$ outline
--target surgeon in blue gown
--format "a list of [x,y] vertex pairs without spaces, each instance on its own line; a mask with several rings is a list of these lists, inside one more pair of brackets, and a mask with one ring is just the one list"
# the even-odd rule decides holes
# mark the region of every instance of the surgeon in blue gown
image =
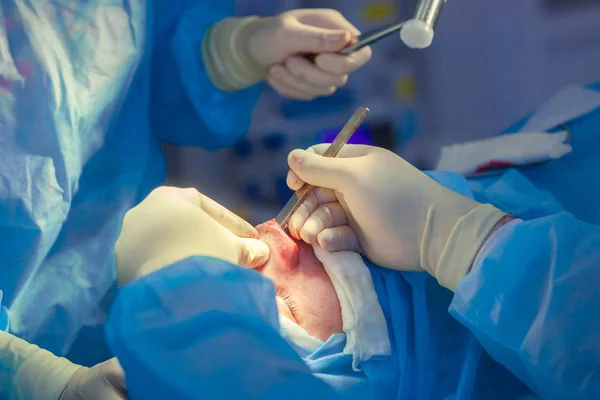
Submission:
[[[104,321],[116,287],[113,248],[125,213],[165,179],[165,163],[160,144],[198,145],[212,150],[232,143],[244,133],[250,122],[252,107],[260,91],[258,83],[265,80],[282,95],[307,100],[333,93],[337,87],[344,85],[349,74],[370,59],[369,48],[345,57],[333,54],[350,42],[359,31],[334,10],[295,10],[272,18],[230,18],[234,10],[233,0],[137,0],[122,2],[108,0],[44,2],[16,0],[1,0],[0,5],[0,334],[0,398],[11,388],[8,383],[16,373],[16,365],[27,353],[17,351],[12,338],[18,337],[77,363],[91,366],[109,357],[102,335]],[[314,64],[295,54],[318,53]]]
[[[393,352],[390,356],[373,358],[354,371],[339,339],[332,339],[312,355],[297,352],[279,335],[273,285],[252,271],[220,260],[193,255],[127,284],[119,294],[107,325],[108,343],[123,366],[132,398],[146,398],[152,393],[179,399],[263,397],[267,398],[486,399],[595,399],[600,397],[600,278],[599,173],[600,106],[557,122],[556,128],[566,123],[572,133],[573,151],[560,159],[521,170],[510,170],[500,176],[469,180],[452,173],[436,172],[425,175],[390,152],[367,146],[347,146],[336,160],[318,156],[323,147],[291,152],[289,184],[293,189],[304,181],[320,186],[290,222],[290,233],[331,250],[356,249],[381,266],[371,266],[372,279],[387,322]],[[600,84],[583,89],[593,94],[600,91]],[[530,117],[508,131],[516,132]]]

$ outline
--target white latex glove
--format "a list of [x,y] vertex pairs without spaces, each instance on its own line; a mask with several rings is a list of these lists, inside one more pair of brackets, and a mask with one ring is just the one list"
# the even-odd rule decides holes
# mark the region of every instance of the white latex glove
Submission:
[[0,331],[0,399],[15,400],[118,400],[127,399],[125,385],[124,374],[116,359],[88,368],[77,365],[64,358],[56,356],[49,352],[27,342],[8,333]]
[[[354,41],[353,39],[361,33],[337,11],[328,9],[305,9],[286,12],[275,17],[261,18],[256,17],[238,18],[230,18],[215,25],[212,30],[210,39],[204,43],[204,54],[209,74],[218,86],[226,90],[235,90],[248,86],[266,78],[270,85],[283,96],[305,100],[309,100],[334,93],[336,89],[346,84],[349,74],[367,63],[371,57],[371,49],[366,47],[350,55],[344,56],[335,53]],[[318,55],[313,63],[301,55],[312,54]]]
[[82,367],[73,374],[59,400],[120,400],[128,398],[126,389],[124,372],[115,357],[103,363],[98,364],[91,368]]
[[392,152],[377,147],[348,145],[343,148],[337,158],[327,158],[320,156],[329,145],[317,145],[311,151],[295,150],[289,156],[290,171],[287,181],[290,188],[297,190],[306,182],[321,187],[313,192],[290,220],[289,229],[292,235],[309,243],[317,242],[328,251],[348,250],[363,251],[372,262],[388,268],[411,271],[426,270],[444,286],[453,290],[468,271],[478,251],[488,235],[506,214],[490,205],[483,205],[455,193],[439,184]]
[[[320,96],[333,94],[337,88],[345,85],[349,75],[369,61],[371,57],[371,47],[366,47],[348,56],[334,54],[352,42],[361,33],[337,11],[328,9],[291,10],[274,18],[265,20],[255,34],[249,38],[249,49],[255,59],[270,67],[267,80],[276,91],[287,97],[310,100]],[[298,55],[304,53],[318,54],[313,63]]]
[[116,244],[115,253],[118,282],[123,285],[134,279],[176,262],[192,256],[208,256],[251,267],[263,265],[269,258],[269,247],[264,243],[256,239],[259,235],[255,228],[233,213],[194,189],[183,189],[171,187],[161,187],[156,189],[143,201],[126,214],[120,236]]

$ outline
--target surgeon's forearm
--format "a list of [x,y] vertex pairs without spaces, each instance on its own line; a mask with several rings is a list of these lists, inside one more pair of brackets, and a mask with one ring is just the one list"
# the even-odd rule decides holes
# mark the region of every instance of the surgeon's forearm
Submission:
[[247,17],[245,18],[229,18],[221,21],[212,26],[205,35],[202,42],[202,56],[207,73],[215,86],[224,91],[235,91],[249,87],[265,79],[267,74],[267,69],[250,55],[248,39],[258,26],[263,23],[260,17]]
[[525,221],[514,220],[500,229],[488,240],[488,244],[479,256],[469,276],[456,292],[448,311],[473,333],[491,357],[505,367],[535,391],[540,398],[597,399],[600,392],[600,350],[598,346],[600,327],[600,293],[597,289],[600,278],[600,227],[578,220],[566,212]]
[[58,399],[74,372],[81,367],[70,362],[66,359],[57,357],[51,353],[14,336],[8,333],[0,331],[0,398],[12,400],[54,400]]

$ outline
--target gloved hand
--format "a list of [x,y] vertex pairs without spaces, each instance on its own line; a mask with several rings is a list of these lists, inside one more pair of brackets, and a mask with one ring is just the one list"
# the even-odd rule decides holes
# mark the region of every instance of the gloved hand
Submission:
[[478,251],[488,235],[505,214],[491,205],[483,205],[455,193],[439,184],[392,152],[377,147],[348,145],[343,148],[337,158],[327,158],[320,156],[329,145],[317,145],[311,151],[295,150],[288,157],[290,169],[287,180],[290,189],[297,190],[306,182],[319,187],[307,199],[290,220],[289,229],[292,236],[310,243],[318,242],[322,247],[330,251],[346,250],[363,251],[372,262],[388,268],[411,271],[426,270],[444,286],[453,290],[468,271]]
[[116,400],[127,399],[127,394],[125,386],[125,380],[124,373],[116,358],[113,358],[103,363],[98,364],[91,368],[82,367],[75,372],[69,381],[59,400]]
[[269,247],[264,243],[256,239],[259,235],[255,228],[233,213],[194,189],[183,189],[171,187],[160,187],[151,192],[146,199],[126,214],[120,236],[116,244],[115,251],[118,282],[123,285],[134,279],[191,256],[209,256],[251,267],[263,265],[269,258]]
[[112,359],[104,363],[88,368],[74,364],[64,358],[55,355],[6,332],[0,331],[0,399],[27,400],[116,400],[127,398],[125,386],[124,373],[116,359]]
[[[262,18],[255,17],[239,18],[230,18],[216,24],[205,37],[203,43],[203,57],[208,72],[215,84],[222,89],[232,91],[250,86],[266,78],[273,88],[282,95],[297,99],[309,100],[321,96],[329,95],[348,81],[348,75],[368,62],[371,57],[371,51],[368,46],[348,56],[334,54],[350,43],[361,33],[337,11],[326,9],[306,9],[286,12],[276,17]],[[301,56],[303,54],[317,54],[314,64]]]

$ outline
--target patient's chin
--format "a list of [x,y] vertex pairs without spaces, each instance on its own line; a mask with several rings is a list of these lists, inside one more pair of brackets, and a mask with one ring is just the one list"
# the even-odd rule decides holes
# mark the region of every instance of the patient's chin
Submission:
[[269,262],[257,270],[264,275],[274,281],[278,295],[277,304],[280,314],[295,322],[300,326],[310,335],[324,341],[334,334],[343,332],[341,309],[337,295],[329,277],[319,260],[315,256],[312,247],[303,242],[296,241],[286,234],[276,222],[273,220],[257,226],[261,239],[270,247],[271,255]]

